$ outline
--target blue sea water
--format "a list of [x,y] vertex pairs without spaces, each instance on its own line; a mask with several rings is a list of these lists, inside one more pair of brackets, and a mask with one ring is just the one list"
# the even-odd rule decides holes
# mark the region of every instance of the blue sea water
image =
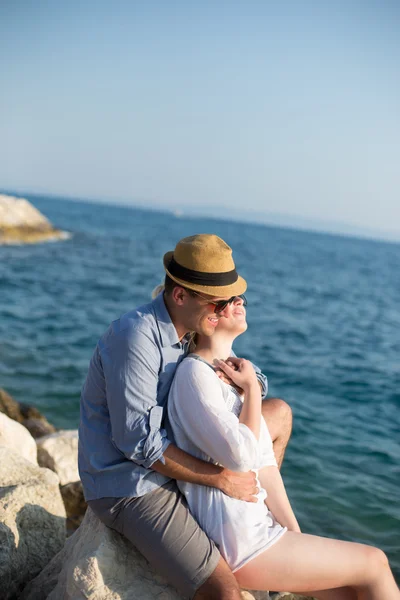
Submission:
[[236,341],[236,353],[251,359],[268,375],[271,395],[285,398],[293,408],[295,426],[282,471],[293,507],[305,532],[378,545],[386,551],[399,581],[400,569],[400,245],[213,219],[188,217],[133,208],[36,197],[28,197],[56,226],[73,233],[68,241],[27,246],[0,246],[0,384],[18,400],[36,405],[58,428],[77,428],[80,390],[95,343],[113,318],[150,299],[151,290],[163,279],[162,255],[182,237],[201,232],[217,233],[233,247],[238,271],[248,280],[248,332]]

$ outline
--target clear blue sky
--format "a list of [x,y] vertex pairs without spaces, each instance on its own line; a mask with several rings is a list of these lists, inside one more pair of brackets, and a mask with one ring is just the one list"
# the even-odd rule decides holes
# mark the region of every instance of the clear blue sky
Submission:
[[211,214],[215,206],[272,212],[400,232],[400,1],[391,0],[197,1],[83,1],[0,0],[0,188],[114,201],[141,201],[147,199],[161,205],[201,205]]

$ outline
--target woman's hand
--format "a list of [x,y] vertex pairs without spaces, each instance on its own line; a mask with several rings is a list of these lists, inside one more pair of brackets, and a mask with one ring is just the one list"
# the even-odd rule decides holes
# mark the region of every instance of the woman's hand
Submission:
[[215,360],[216,367],[222,371],[233,383],[237,388],[241,388],[245,393],[255,386],[259,387],[257,377],[255,371],[251,362],[243,358],[231,357],[227,360]]
[[[235,388],[239,395],[242,396],[244,395],[244,392],[242,388],[238,386],[231,380],[229,376],[218,367],[215,372],[219,379],[223,381],[225,383]],[[229,366],[235,369],[236,371],[234,364],[230,360],[230,359],[225,360],[227,361],[222,361],[224,362]]]
[[217,367],[221,369],[233,382],[237,386],[243,389],[244,395],[244,400],[239,419],[239,422],[247,426],[253,433],[257,440],[259,440],[261,415],[261,392],[257,377],[253,366],[251,362],[245,359],[235,357],[231,357],[226,361],[215,361]]

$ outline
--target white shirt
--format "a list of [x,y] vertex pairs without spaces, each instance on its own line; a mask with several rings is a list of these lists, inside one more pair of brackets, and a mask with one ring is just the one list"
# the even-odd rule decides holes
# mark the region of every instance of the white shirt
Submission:
[[[264,420],[261,416],[260,436],[258,441],[247,426],[238,422],[243,402],[236,390],[219,379],[211,366],[197,355],[189,355],[178,368],[170,390],[168,405],[169,419],[177,446],[192,455],[205,461],[221,465],[233,471],[257,470],[265,466],[277,466],[270,434]],[[232,571],[237,570],[280,538],[286,529],[277,523],[265,504],[266,492],[262,488],[257,497],[258,503],[250,503],[232,498],[214,488],[178,481],[178,486],[187,499],[190,510],[209,537],[213,539]]]

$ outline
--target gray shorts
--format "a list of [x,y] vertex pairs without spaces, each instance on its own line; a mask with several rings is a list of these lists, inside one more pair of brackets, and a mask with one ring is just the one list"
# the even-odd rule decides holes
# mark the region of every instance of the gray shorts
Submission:
[[88,501],[90,507],[103,523],[126,537],[142,554],[157,571],[162,575],[181,593],[186,597],[192,598],[195,593],[214,571],[220,559],[220,554],[213,541],[208,538],[189,511],[186,501],[180,492],[174,480],[154,491],[140,497],[116,498],[104,498]]

